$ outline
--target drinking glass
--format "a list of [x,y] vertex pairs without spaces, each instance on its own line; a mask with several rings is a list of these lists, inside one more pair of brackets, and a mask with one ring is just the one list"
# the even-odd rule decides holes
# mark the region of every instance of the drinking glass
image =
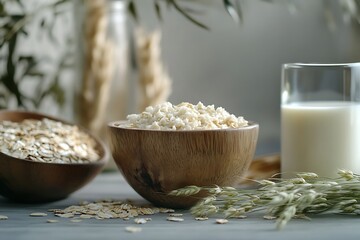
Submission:
[[315,64],[291,63],[282,66],[281,107],[281,171],[284,177],[292,177],[298,172],[313,172],[325,177],[336,177],[339,169],[345,169],[360,173],[360,63],[338,64]]

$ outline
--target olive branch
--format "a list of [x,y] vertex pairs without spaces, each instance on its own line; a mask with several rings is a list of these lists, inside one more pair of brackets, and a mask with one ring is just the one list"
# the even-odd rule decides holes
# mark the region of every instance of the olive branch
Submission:
[[[16,97],[17,106],[21,108],[38,107],[41,103],[43,99],[52,96],[61,107],[65,102],[64,91],[60,84],[60,73],[71,66],[71,52],[65,51],[55,64],[58,66],[54,74],[50,76],[40,69],[40,64],[45,61],[50,62],[52,59],[38,57],[34,54],[22,55],[18,53],[19,40],[21,37],[26,38],[31,34],[28,30],[28,24],[34,21],[38,15],[50,11],[54,17],[50,19],[44,17],[40,19],[38,26],[47,33],[48,38],[56,45],[57,41],[53,34],[53,29],[58,17],[68,10],[65,8],[69,6],[69,0],[59,0],[49,4],[45,4],[30,12],[26,12],[23,2],[20,0],[9,0],[5,1],[0,1],[0,51],[1,55],[0,60],[0,64],[4,66],[4,70],[0,74],[0,86],[2,85],[8,93],[0,92],[0,108],[7,108],[7,103],[12,96]],[[30,97],[21,91],[20,84],[27,79],[37,80],[35,97]],[[51,84],[44,89],[43,82],[47,76],[52,78]],[[20,10],[11,12],[8,8],[15,8]],[[72,42],[69,38],[68,43]]]

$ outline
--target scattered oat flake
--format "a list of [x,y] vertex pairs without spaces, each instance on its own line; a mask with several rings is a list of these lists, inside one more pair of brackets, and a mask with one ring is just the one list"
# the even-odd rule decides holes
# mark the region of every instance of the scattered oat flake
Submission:
[[63,214],[56,214],[54,215],[60,217],[65,218],[70,218],[74,217],[74,214],[72,213],[65,213]]
[[129,226],[124,229],[128,232],[135,233],[143,231],[142,230],[142,228],[138,227]]
[[274,216],[269,215],[265,215],[264,217],[263,215],[263,219],[268,220],[273,220],[277,218]]
[[180,213],[170,213],[169,216],[172,217],[181,217],[184,215]]
[[69,221],[76,223],[82,222],[82,220],[80,219],[72,219]]
[[183,222],[185,220],[183,218],[175,217],[167,217],[167,221],[179,222]]
[[56,223],[60,221],[53,219],[47,219],[47,223]]
[[172,209],[160,208],[159,211],[161,213],[173,213],[176,211]]
[[136,224],[143,224],[147,223],[147,220],[143,218],[135,218],[134,221]]
[[216,219],[216,223],[219,224],[225,224],[229,222],[227,219]]
[[152,215],[158,213],[172,213],[175,211],[173,209],[159,208],[147,205],[145,206],[137,206],[128,202],[121,201],[117,200],[105,199],[107,200],[97,200],[93,202],[81,201],[83,202],[79,203],[84,205],[73,205],[68,207],[64,209],[49,209],[48,211],[54,212],[55,216],[67,218],[71,218],[76,216],[77,218],[86,219],[88,218],[100,220],[109,219],[120,219],[129,220],[130,218],[134,218],[148,215]]
[[62,211],[62,209],[48,209],[48,212],[58,212]]
[[7,220],[8,218],[8,217],[4,215],[0,215],[0,220]]
[[198,221],[203,221],[208,220],[208,217],[196,217],[195,220]]
[[113,218],[112,214],[102,212],[98,212],[97,216],[100,218],[107,219]]
[[30,216],[35,217],[43,217],[48,215],[46,213],[38,212],[33,212],[35,213],[31,213]]

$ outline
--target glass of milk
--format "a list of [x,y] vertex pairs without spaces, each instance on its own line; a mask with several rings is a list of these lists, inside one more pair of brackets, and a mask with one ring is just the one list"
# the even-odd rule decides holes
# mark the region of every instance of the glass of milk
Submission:
[[293,177],[296,172],[314,172],[321,176],[328,177],[336,177],[338,169],[346,169],[360,174],[360,63],[338,64],[312,64],[292,63],[283,65],[282,70],[281,123],[281,171],[284,177]]

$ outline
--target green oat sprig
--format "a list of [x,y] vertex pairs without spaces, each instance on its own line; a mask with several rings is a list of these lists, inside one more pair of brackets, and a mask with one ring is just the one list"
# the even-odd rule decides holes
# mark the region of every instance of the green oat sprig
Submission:
[[180,196],[191,196],[203,191],[208,193],[207,197],[200,200],[195,206],[191,208],[191,213],[197,217],[207,217],[216,214],[222,214],[227,218],[241,218],[250,213],[262,210],[265,211],[267,216],[271,216],[277,219],[276,223],[277,229],[282,229],[293,217],[306,218],[307,214],[337,213],[344,214],[360,215],[360,175],[347,170],[339,170],[338,177],[334,179],[320,178],[314,173],[298,173],[296,178],[288,179],[274,179],[257,181],[259,188],[253,189],[237,189],[230,187],[206,187],[190,186],[172,191],[169,195]]

